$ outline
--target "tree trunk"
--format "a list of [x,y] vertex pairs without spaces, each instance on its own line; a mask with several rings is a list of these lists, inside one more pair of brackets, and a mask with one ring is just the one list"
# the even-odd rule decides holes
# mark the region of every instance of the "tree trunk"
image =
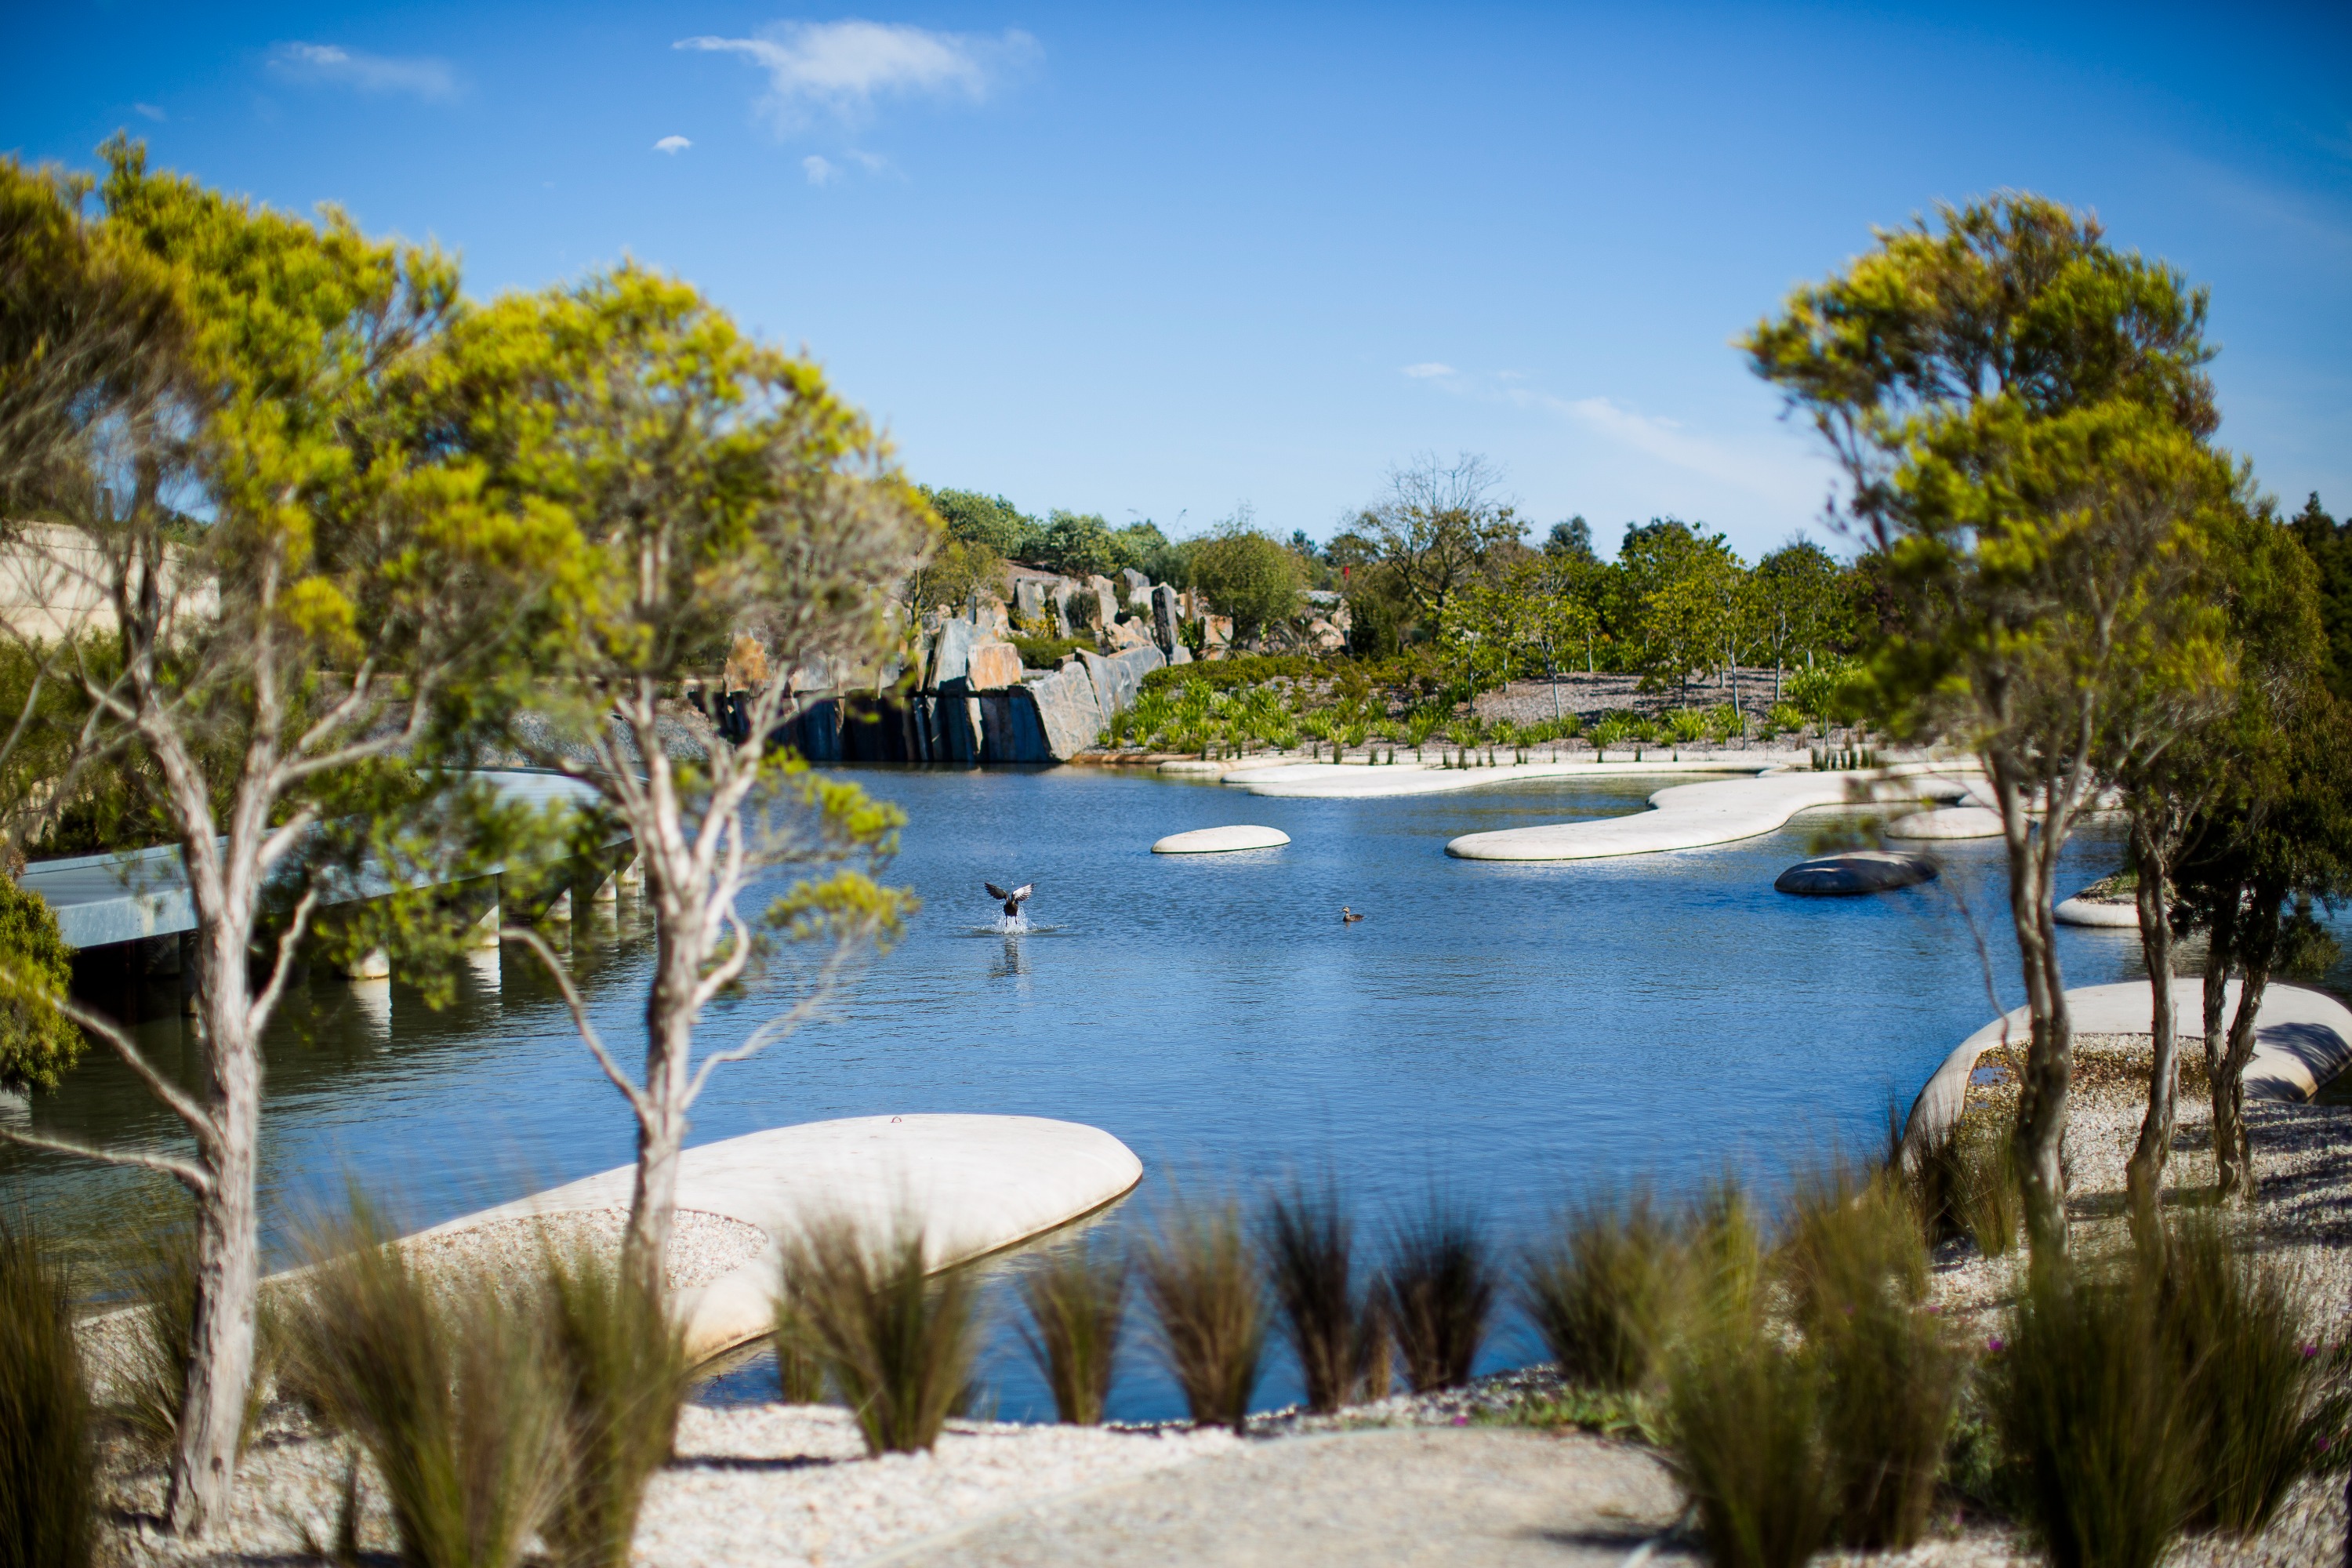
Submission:
[[2241,1207],[2252,1203],[2255,1184],[2244,1113],[2243,1075],[2256,1040],[2256,1022],[2275,951],[2282,891],[2257,886],[2252,905],[2246,912],[2239,943],[2242,987],[2218,1073],[2212,1078],[2213,1140],[2218,1200],[2226,1206]]
[[659,931],[656,976],[647,1002],[647,1039],[644,1087],[648,1107],[639,1117],[636,1166],[623,1262],[657,1300],[667,1300],[666,1257],[676,1213],[678,1163],[688,1125],[685,1101],[689,1083],[696,992],[700,977],[699,922],[679,922],[695,928],[675,933],[667,928]]
[[2072,1060],[2071,1024],[2055,944],[2047,863],[2056,853],[2046,834],[2035,833],[2025,808],[2026,798],[2005,771],[1995,770],[1996,793],[2002,805],[2009,864],[2011,910],[2028,1000],[2031,1033],[2013,1140],[2033,1255],[2039,1263],[2063,1258],[2068,1241],[2063,1147],[2069,1110]]
[[2133,1234],[2146,1247],[2159,1241],[2162,1191],[2177,1121],[2178,1077],[2178,1037],[2173,996],[2174,945],[2168,899],[2168,867],[2152,832],[2136,832],[2136,857],[2141,868],[2137,900],[2145,961],[2150,976],[2152,1053],[2147,1106],[2136,1149],[2127,1165],[2127,1189]]
[[221,922],[202,963],[199,1018],[209,1071],[208,1107],[222,1134],[218,1145],[198,1151],[214,1187],[198,1200],[194,1310],[180,1420],[167,1488],[165,1515],[175,1532],[195,1537],[226,1517],[253,1368],[257,1266],[256,1175],[261,1073],[257,1049],[247,1025],[248,995],[243,934],[250,922]]

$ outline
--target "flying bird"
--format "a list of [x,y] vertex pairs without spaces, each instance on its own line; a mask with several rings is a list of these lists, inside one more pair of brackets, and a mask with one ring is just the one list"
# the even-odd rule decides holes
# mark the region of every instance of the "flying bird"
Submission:
[[1364,920],[1364,915],[1353,912],[1349,906],[1343,905],[1342,910],[1342,918],[1343,923],[1353,923]]
[[1009,891],[992,883],[983,883],[985,889],[991,897],[1002,900],[1004,916],[1017,919],[1021,913],[1021,904],[1031,897],[1034,884],[1026,884]]

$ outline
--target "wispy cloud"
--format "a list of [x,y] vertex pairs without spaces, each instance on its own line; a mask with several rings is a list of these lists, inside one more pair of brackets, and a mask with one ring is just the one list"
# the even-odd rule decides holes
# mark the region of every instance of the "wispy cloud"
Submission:
[[1427,379],[1453,377],[1457,374],[1453,366],[1438,362],[1423,362],[1402,367],[1402,374],[1408,377],[1415,379]]
[[781,23],[752,37],[695,37],[677,41],[676,49],[739,53],[767,71],[771,91],[761,106],[781,131],[792,130],[818,111],[855,124],[869,114],[877,100],[887,96],[931,97],[982,101],[1040,53],[1035,39],[1015,29],[992,37],[851,19],[831,23]]
[[168,119],[165,110],[160,106],[138,101],[131,106],[134,111],[152,121],[163,122]]
[[692,147],[692,141],[682,135],[673,134],[663,137],[653,145],[655,150],[672,155]]
[[405,93],[431,101],[455,98],[458,84],[449,63],[433,58],[380,56],[331,44],[293,42],[277,46],[268,58],[268,67],[273,73],[295,81],[347,85],[367,92]]
[[842,172],[837,166],[821,155],[812,154],[803,158],[802,164],[810,184],[823,186],[839,177]]

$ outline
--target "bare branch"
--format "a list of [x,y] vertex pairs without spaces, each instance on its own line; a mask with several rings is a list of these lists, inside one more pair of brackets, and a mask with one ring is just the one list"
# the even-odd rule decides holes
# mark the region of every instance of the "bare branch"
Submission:
[[278,939],[277,954],[269,979],[264,988],[248,1006],[247,1016],[247,1032],[258,1033],[279,999],[294,962],[294,955],[320,899],[317,888],[307,888],[294,910],[289,925]]
[[557,985],[578,1031],[610,1081],[623,1093],[641,1121],[652,1113],[651,1101],[615,1062],[586,1013],[583,1000],[551,947],[537,932],[523,927],[505,926],[499,931],[501,941],[519,943],[534,952]]
[[121,1058],[145,1087],[190,1129],[201,1142],[209,1146],[219,1140],[219,1130],[209,1112],[159,1071],[125,1031],[106,1017],[85,1008],[66,995],[53,1001],[58,1015],[100,1038]]
[[0,1124],[0,1140],[18,1146],[62,1153],[103,1163],[154,1171],[175,1178],[199,1198],[210,1197],[215,1184],[211,1176],[195,1164],[169,1156],[128,1150],[111,1149],[74,1140],[31,1132]]

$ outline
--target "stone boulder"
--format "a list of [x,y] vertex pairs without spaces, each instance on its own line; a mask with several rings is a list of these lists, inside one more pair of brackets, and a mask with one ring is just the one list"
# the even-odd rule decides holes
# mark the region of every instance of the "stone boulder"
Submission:
[[1122,568],[1118,575],[1125,590],[1126,602],[1132,607],[1139,607],[1148,601],[1150,584],[1148,576],[1134,568]]
[[1123,651],[1130,648],[1153,646],[1150,636],[1141,621],[1133,616],[1118,622],[1109,629],[1108,641],[1112,651]]
[[933,689],[944,689],[951,681],[962,679],[968,672],[970,652],[974,640],[971,622],[960,618],[950,618],[941,622],[926,672],[926,684]]
[[1145,675],[1167,663],[1158,647],[1148,646],[1108,656],[1082,651],[1078,654],[1092,679],[1104,720],[1132,706]]
[[1011,642],[992,639],[974,642],[969,649],[967,673],[971,689],[978,691],[1006,690],[1022,683],[1023,668],[1020,653]]
[[1096,599],[1097,616],[1095,622],[1097,627],[1108,627],[1116,622],[1118,613],[1118,602],[1117,590],[1109,579],[1099,574],[1087,578],[1086,588]]
[[1337,652],[1347,645],[1345,634],[1328,620],[1318,616],[1310,622],[1307,629],[1307,638],[1312,647],[1324,652]]
[[1897,889],[1936,879],[1939,872],[1935,863],[1926,857],[1889,851],[1864,850],[1824,856],[1803,861],[1781,873],[1773,885],[1778,892],[1801,896],[1850,896]]
[[1046,613],[1045,581],[1034,578],[1023,578],[1013,584],[1013,611],[1023,622],[1032,622]]
[[1097,699],[1092,678],[1084,662],[1072,658],[1055,672],[1031,677],[1024,682],[1036,709],[1045,751],[1052,761],[1064,762],[1097,744],[1108,720]]
[[1181,645],[1179,630],[1183,616],[1177,591],[1164,584],[1154,585],[1151,593],[1152,637],[1162,651],[1172,658],[1174,649]]

